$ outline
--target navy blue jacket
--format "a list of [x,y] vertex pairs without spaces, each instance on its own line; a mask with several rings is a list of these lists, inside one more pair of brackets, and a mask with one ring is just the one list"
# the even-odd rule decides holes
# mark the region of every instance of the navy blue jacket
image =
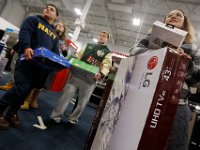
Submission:
[[55,31],[54,30],[53,26],[48,23],[42,16],[30,16],[25,19],[21,26],[19,34],[19,54],[21,54],[23,53],[25,48],[29,48],[36,49],[34,48],[44,47],[56,53],[57,54],[59,54],[58,43],[58,37]]

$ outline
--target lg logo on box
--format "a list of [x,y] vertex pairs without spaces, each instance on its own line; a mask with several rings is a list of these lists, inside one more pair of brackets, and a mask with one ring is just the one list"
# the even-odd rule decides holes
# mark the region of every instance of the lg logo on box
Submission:
[[[150,70],[154,69],[157,65],[158,63],[158,57],[156,56],[154,56],[150,58],[147,64],[147,68]],[[149,87],[150,83],[150,79],[149,81],[148,76],[152,75],[154,73],[150,72],[146,72],[145,76],[143,77],[145,77],[143,83],[143,87]]]
[[143,83],[143,87],[149,87],[150,83],[150,81],[148,77],[148,76],[152,75],[152,72],[147,72],[145,75],[145,77]]
[[158,63],[158,57],[156,56],[154,56],[150,58],[147,64],[147,68],[150,70],[154,69],[157,65]]
[[[150,79],[153,74],[153,72],[151,71],[148,71],[144,72],[140,81],[139,88],[138,88],[139,90],[141,86],[145,88],[148,88],[150,85]],[[158,62],[158,57],[156,56],[152,56],[154,57],[151,57],[147,63],[147,66],[148,70],[152,70],[157,66]]]

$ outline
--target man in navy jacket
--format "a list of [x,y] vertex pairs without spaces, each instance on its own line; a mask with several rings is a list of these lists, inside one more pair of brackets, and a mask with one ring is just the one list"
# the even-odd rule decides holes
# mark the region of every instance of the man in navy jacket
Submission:
[[43,85],[48,74],[48,72],[44,70],[38,65],[35,64],[32,60],[32,56],[34,53],[33,49],[41,47],[44,47],[58,54],[59,54],[58,45],[58,38],[56,33],[53,28],[52,24],[58,16],[58,10],[55,5],[51,4],[47,4],[42,16],[31,16],[25,19],[20,29],[19,38],[19,49],[18,51],[19,55],[23,54],[26,60],[22,61],[18,60],[16,65],[14,79],[15,77],[15,84],[13,88],[3,95],[3,96],[0,100],[0,129],[6,129],[10,126],[18,126],[20,122],[17,113],[18,110],[30,92],[34,88],[41,88]]

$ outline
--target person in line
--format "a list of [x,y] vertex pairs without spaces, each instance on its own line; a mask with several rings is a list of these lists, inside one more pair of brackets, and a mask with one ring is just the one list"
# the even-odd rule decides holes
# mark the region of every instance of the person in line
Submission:
[[[192,25],[185,13],[180,9],[175,9],[170,12],[166,16],[164,23],[171,25],[188,32],[188,33],[182,45],[179,53],[188,57],[192,58],[189,64],[188,72],[182,89],[179,102],[174,120],[170,133],[169,139],[168,141],[167,150],[188,150],[189,142],[189,123],[191,115],[191,111],[188,104],[188,98],[190,94],[189,88],[190,84],[200,81],[200,51],[196,49],[198,47],[194,44],[195,38],[194,30]],[[131,55],[138,54],[144,52],[148,49],[149,41],[149,36],[144,39],[142,39],[136,47],[131,51]],[[196,74],[199,73],[198,75]]]
[[[67,55],[67,49],[68,49],[66,45],[66,37],[67,27],[64,21],[60,21],[56,23],[55,23],[54,27],[57,34],[58,34],[59,40],[59,45],[58,43],[59,49],[59,55],[63,57],[66,57]],[[32,108],[37,109],[39,107],[38,104],[38,98],[40,91],[40,89],[34,88],[24,102],[24,103],[20,108],[24,110],[29,110],[27,109]]]
[[[55,108],[54,108],[50,117],[53,121],[53,122],[58,123],[61,121],[62,117],[64,114],[65,110],[68,106],[70,101],[71,101],[75,94],[78,88],[78,94],[79,100],[78,98],[78,103],[75,109],[68,117],[68,121],[72,124],[76,124],[86,105],[92,93],[96,86],[96,83],[90,83],[75,77],[73,77],[65,86],[63,90],[63,92]],[[100,66],[100,71],[95,76],[95,80],[97,81],[104,76],[108,74],[112,64],[112,56],[110,51],[106,44],[108,41],[109,37],[109,33],[107,32],[101,32],[99,35],[98,43],[88,43],[85,49],[81,51],[77,54],[77,58],[87,63],[92,64],[92,62],[97,62],[96,65]]]
[[54,27],[59,37],[59,52],[60,56],[65,57],[66,57],[68,53],[67,49],[68,51],[68,49],[66,41],[67,27],[64,21],[60,21],[56,23]]
[[58,16],[58,10],[56,6],[52,4],[47,4],[43,12],[42,16],[38,15],[39,16],[31,16],[26,18],[22,24],[20,29],[19,36],[19,51],[18,49],[19,57],[22,53],[26,59],[23,62],[18,59],[16,65],[14,79],[15,77],[15,83],[12,89],[11,89],[2,96],[0,100],[0,129],[7,129],[11,126],[19,126],[20,122],[17,112],[18,110],[33,88],[41,88],[45,81],[49,72],[45,70],[38,64],[34,63],[33,58],[32,57],[34,53],[33,49],[41,47],[44,47],[57,54],[59,54],[58,45],[58,38],[56,33],[52,25]]
[[19,42],[17,42],[13,47],[11,51],[12,55],[13,55],[11,63],[11,67],[10,78],[8,82],[4,85],[0,86],[0,89],[3,90],[8,90],[12,88],[14,84],[14,73],[16,62],[18,58],[18,52],[19,46]]
[[[13,57],[11,63],[11,69],[10,76],[11,76],[8,82],[4,85],[0,86],[0,89],[3,90],[10,90],[14,85],[14,77],[16,62],[19,57],[18,52],[19,46],[19,42],[17,42],[13,47],[12,51],[10,52],[13,53]],[[29,104],[31,108],[36,108],[34,109],[38,108],[37,99],[36,99],[39,92],[39,90],[35,89],[33,89],[27,98],[24,103],[26,104],[27,100],[29,102],[28,105],[22,105],[21,108],[24,109],[29,109]]]

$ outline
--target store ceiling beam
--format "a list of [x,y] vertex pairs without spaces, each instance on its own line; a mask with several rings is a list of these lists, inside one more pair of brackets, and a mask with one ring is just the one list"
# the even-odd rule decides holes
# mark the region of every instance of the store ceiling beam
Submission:
[[125,0],[112,0],[113,3],[118,3],[123,4],[127,1]]
[[107,6],[108,4],[108,9],[114,11],[119,11],[127,13],[132,13],[133,9],[133,5],[131,4],[132,5],[128,4],[130,5],[124,5],[118,4],[108,3]]

